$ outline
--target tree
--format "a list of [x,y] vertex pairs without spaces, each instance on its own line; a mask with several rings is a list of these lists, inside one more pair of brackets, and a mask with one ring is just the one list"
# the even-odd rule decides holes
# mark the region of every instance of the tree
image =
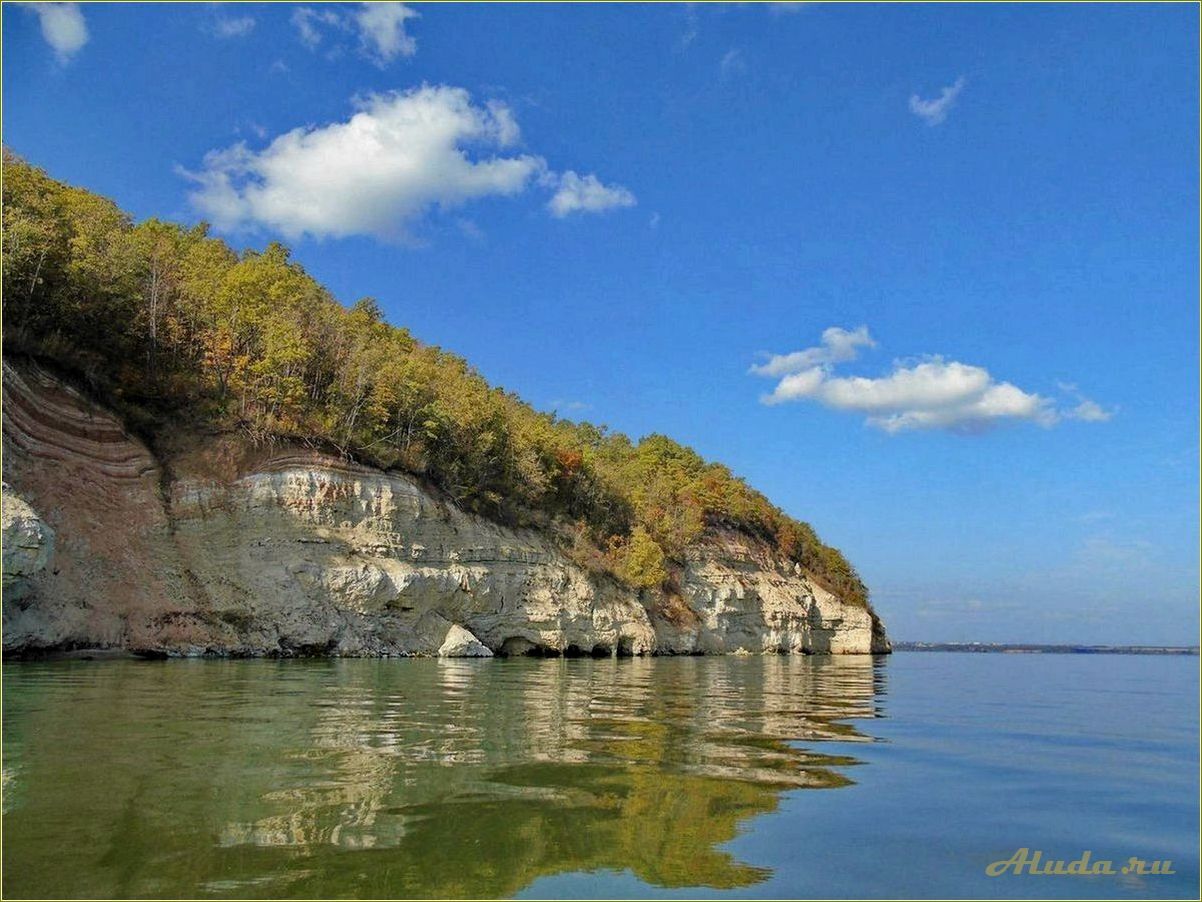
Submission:
[[867,603],[866,589],[842,553],[822,543],[809,525],[791,518],[726,468],[663,435],[652,434],[635,443],[622,433],[536,411],[515,395],[491,386],[461,358],[415,340],[407,330],[390,325],[372,297],[345,308],[297,264],[282,244],[237,253],[202,225],[187,229],[154,219],[136,225],[111,201],[59,182],[5,151],[3,202],[5,350],[40,355],[76,372],[131,421],[152,432],[185,424],[243,432],[258,442],[285,438],[323,445],[378,467],[397,467],[431,480],[460,505],[503,522],[546,527],[588,565],[603,565],[635,587],[657,587],[709,529],[730,527],[758,537],[849,601]]
[[666,560],[663,550],[646,529],[642,526],[635,526],[632,531],[628,540],[615,546],[615,550],[618,574],[630,585],[641,588],[648,588],[660,585],[667,580]]

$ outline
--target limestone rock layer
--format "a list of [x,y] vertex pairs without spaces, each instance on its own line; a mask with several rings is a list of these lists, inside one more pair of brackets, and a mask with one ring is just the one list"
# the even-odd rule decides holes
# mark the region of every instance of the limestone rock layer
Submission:
[[714,530],[688,554],[670,590],[637,590],[576,565],[546,533],[504,527],[461,510],[407,474],[380,471],[299,447],[253,448],[233,436],[214,436],[155,453],[127,432],[117,417],[42,369],[5,363],[3,431],[4,649],[7,656],[83,647],[110,647],[163,655],[412,655],[485,656],[489,654],[872,653],[889,651],[883,627],[872,611],[840,600],[762,542],[733,530]]

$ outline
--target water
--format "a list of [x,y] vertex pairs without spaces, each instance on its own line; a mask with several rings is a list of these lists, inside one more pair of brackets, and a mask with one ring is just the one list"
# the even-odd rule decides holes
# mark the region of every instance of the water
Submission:
[[[887,658],[702,658],[637,660],[65,662],[9,665],[3,668],[3,892],[5,897],[653,896],[712,897],[896,896],[1153,897],[1198,898],[1198,662],[1196,658],[905,653]],[[1103,877],[985,876],[985,866],[1024,846],[1056,858],[1171,859],[1175,875]]]

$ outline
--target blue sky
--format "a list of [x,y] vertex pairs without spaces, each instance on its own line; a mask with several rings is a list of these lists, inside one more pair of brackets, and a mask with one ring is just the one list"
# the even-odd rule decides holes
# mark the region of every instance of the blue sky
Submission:
[[4,143],[55,176],[109,196],[137,216],[214,221],[235,247],[286,239],[298,260],[346,302],[374,295],[394,322],[469,359],[486,377],[540,406],[638,435],[663,431],[724,462],[851,557],[896,639],[1196,643],[1198,627],[1198,9],[1195,5],[925,6],[466,6],[108,5],[40,10],[4,5]]

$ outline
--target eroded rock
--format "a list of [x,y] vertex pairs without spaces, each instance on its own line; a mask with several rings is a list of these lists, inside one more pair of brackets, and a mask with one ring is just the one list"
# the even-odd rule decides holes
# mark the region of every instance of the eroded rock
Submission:
[[[206,437],[154,455],[112,416],[42,370],[4,364],[4,478],[24,500],[12,506],[12,585],[25,578],[25,598],[10,593],[9,492],[5,492],[4,646],[7,653],[62,647],[120,647],[162,654],[298,655],[589,654],[832,652],[888,651],[882,626],[869,609],[845,603],[755,539],[733,531],[714,531],[693,549],[678,576],[679,592],[638,591],[575,565],[544,532],[510,529],[460,510],[406,474],[376,470],[306,449],[282,446],[254,448],[234,437]],[[54,568],[44,567],[53,545]]]
[[4,598],[16,601],[24,598],[30,593],[32,580],[45,569],[53,553],[54,534],[29,504],[4,483],[0,489],[0,524],[2,528],[2,576]]
[[457,625],[452,625],[449,630],[443,643],[438,650],[438,657],[493,657],[493,652],[485,646],[469,631]]

